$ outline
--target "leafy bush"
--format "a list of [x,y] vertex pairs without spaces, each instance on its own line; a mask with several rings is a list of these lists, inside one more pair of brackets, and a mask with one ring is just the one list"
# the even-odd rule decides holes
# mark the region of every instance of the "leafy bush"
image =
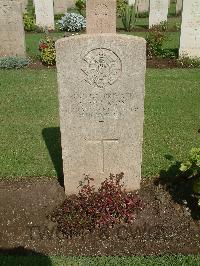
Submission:
[[124,27],[126,31],[131,31],[134,27],[136,18],[135,20],[135,10],[134,6],[132,6],[126,5],[124,10],[122,12],[122,22]]
[[200,68],[200,58],[191,58],[187,56],[184,56],[178,59],[178,63],[183,67],[192,68]]
[[188,160],[182,163],[180,167],[180,169],[184,174],[185,172],[186,182],[188,179],[192,179],[192,192],[194,197],[198,199],[198,205],[200,208],[200,148],[193,148],[190,152],[188,158]]
[[14,69],[12,68],[18,69],[22,68],[26,66],[30,63],[28,59],[24,58],[14,57],[14,56],[12,57],[4,57],[0,58],[0,69]]
[[143,204],[137,195],[132,193],[127,193],[123,187],[125,185],[121,183],[124,174],[122,173],[115,176],[111,174],[109,178],[104,181],[96,192],[94,186],[90,184],[93,179],[86,175],[83,182],[80,182],[80,190],[78,195],[69,196],[61,207],[61,209],[53,214],[52,219],[57,221],[59,230],[67,236],[77,235],[86,231],[91,231],[96,228],[97,229],[108,228],[121,223],[133,223],[137,211],[143,209]]
[[76,7],[79,13],[84,16],[86,12],[86,0],[77,0],[75,4]]
[[39,46],[40,54],[40,58],[43,64],[49,66],[55,65],[56,63],[56,55],[55,44],[55,40],[53,40],[50,36],[46,35],[44,39],[40,40]]
[[67,31],[71,32],[80,31],[85,28],[86,28],[86,20],[82,15],[74,13],[66,13],[64,17],[60,20],[58,22],[60,30]]
[[163,22],[159,25],[156,25],[150,28],[149,32],[147,36],[147,56],[150,58],[154,56],[163,57],[168,57],[173,58],[175,57],[175,53],[169,50],[167,50],[163,49],[163,44],[166,38],[166,28],[167,30],[166,24],[167,23]]
[[126,7],[128,4],[128,0],[117,0],[117,16],[121,17],[123,13],[126,8]]
[[54,17],[55,20],[59,20],[65,15],[63,14],[55,14]]
[[25,31],[29,31],[27,32],[34,31],[36,29],[35,20],[36,19],[32,16],[28,14],[24,14],[23,18],[24,26]]

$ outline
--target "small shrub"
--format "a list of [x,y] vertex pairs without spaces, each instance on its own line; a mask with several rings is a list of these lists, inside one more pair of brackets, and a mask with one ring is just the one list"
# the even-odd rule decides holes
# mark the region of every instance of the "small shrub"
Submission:
[[56,64],[56,55],[55,44],[55,40],[53,40],[50,36],[46,35],[44,39],[40,40],[39,46],[40,56],[41,61],[43,64],[48,66],[52,66]]
[[163,44],[166,39],[166,23],[164,22],[159,25],[156,25],[150,28],[147,38],[147,55],[150,59],[151,58],[154,56],[156,56],[166,58],[166,57],[173,58],[175,57],[175,53],[169,50],[163,49]]
[[71,32],[80,31],[85,28],[86,28],[86,20],[82,15],[74,13],[66,13],[64,17],[60,20],[58,22],[60,30],[65,31]]
[[193,197],[198,199],[198,205],[200,208],[200,148],[193,148],[190,152],[188,158],[188,160],[182,163],[179,170],[185,174],[186,182],[190,179],[192,180],[191,185],[192,183],[192,195]]
[[190,68],[200,68],[200,58],[191,58],[187,56],[184,56],[178,59],[178,63],[183,67]]
[[124,188],[124,184],[121,182],[124,174],[122,173],[115,176],[111,174],[109,178],[102,182],[100,188],[95,192],[94,186],[90,183],[94,180],[85,175],[84,182],[80,182],[80,189],[79,194],[68,197],[59,211],[55,212],[52,217],[54,221],[56,220],[58,224],[58,227],[62,233],[68,236],[78,235],[87,231],[91,231],[95,229],[103,229],[112,227],[116,224],[125,223],[131,223],[134,221],[137,210],[141,210],[143,206],[142,202],[136,194],[126,192]]
[[26,31],[30,32],[35,30],[36,28],[35,22],[35,18],[32,16],[28,14],[24,14],[23,18],[24,26],[25,31]]
[[55,20],[59,20],[65,15],[63,14],[55,14],[54,17]]
[[30,63],[28,59],[24,58],[14,57],[15,56],[11,57],[4,57],[0,58],[0,69],[19,69],[25,67]]
[[126,7],[128,4],[128,0],[117,0],[117,16],[120,17],[121,17],[126,8]]
[[126,31],[131,31],[134,27],[136,18],[135,20],[135,9],[133,5],[132,6],[126,5],[125,8],[122,13],[122,22],[124,27]]
[[79,13],[83,16],[85,15],[86,11],[86,0],[77,0],[75,4],[76,7]]

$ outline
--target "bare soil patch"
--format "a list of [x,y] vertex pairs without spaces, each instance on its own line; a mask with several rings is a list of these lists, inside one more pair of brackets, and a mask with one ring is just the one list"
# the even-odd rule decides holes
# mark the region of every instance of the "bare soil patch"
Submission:
[[9,250],[13,249],[21,251],[31,250],[40,254],[57,255],[141,255],[180,254],[198,254],[200,251],[200,221],[192,218],[189,211],[186,207],[175,202],[174,201],[168,191],[164,190],[163,186],[156,184],[153,179],[144,179],[139,194],[145,205],[145,209],[138,214],[134,224],[127,226],[116,226],[115,228],[103,231],[97,231],[68,239],[57,230],[57,225],[48,216],[61,205],[65,198],[64,190],[55,179],[45,178],[31,179],[31,178],[12,181],[1,181],[0,184],[0,246],[2,250]]

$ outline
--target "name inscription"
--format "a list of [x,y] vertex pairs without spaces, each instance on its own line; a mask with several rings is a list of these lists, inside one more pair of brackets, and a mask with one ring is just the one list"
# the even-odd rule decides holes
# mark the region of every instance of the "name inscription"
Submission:
[[136,112],[139,108],[136,102],[134,93],[130,92],[123,93],[105,93],[101,94],[97,93],[89,93],[75,94],[71,95],[71,104],[69,112],[74,114],[80,117],[86,117],[97,118],[102,119],[106,117],[112,117],[119,118],[124,117],[127,112]]

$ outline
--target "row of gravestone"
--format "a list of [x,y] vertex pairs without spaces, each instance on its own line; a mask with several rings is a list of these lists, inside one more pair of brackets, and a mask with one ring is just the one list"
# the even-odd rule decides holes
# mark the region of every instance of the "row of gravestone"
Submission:
[[[14,55],[21,56],[25,56],[25,41],[21,8],[19,2],[10,0],[9,1],[1,0],[0,5],[0,39],[1,43],[0,50],[0,56],[9,56]],[[184,0],[183,5],[182,22],[180,44],[180,56],[187,55],[193,57],[200,57],[200,0]],[[102,33],[100,32],[111,33],[116,32],[116,0],[87,0],[87,32],[90,33]],[[38,18],[40,25],[54,25],[53,10],[51,10],[52,14],[50,12],[50,3],[52,0],[47,1],[45,0],[35,0],[36,14],[41,14]],[[153,0],[151,9],[152,13],[150,10],[150,20],[151,24],[156,24],[161,21],[166,20],[168,7],[168,0]],[[107,13],[107,8],[109,11],[109,16]],[[96,10],[96,6],[98,6],[98,10]]]
[[[136,9],[137,12],[140,13],[149,12],[150,8],[150,5],[155,3],[154,2],[156,0],[130,0],[128,1],[130,5],[135,5]],[[182,4],[183,0],[176,0],[176,14],[180,14],[182,10]],[[170,0],[168,0],[168,8],[170,5]]]
[[[60,39],[56,43],[57,67],[59,95],[59,107],[63,166],[65,190],[67,194],[76,193],[79,182],[85,173],[94,178],[96,187],[111,173],[116,174],[122,172],[126,175],[124,181],[127,190],[140,189],[142,154],[145,86],[146,56],[146,46],[145,39],[122,34],[116,34],[116,18],[115,14],[116,0],[88,0],[86,8],[87,18],[87,34]],[[0,21],[1,25],[0,38],[1,47],[20,53],[24,40],[23,26],[20,6],[17,2],[3,0],[0,4]],[[199,0],[185,0],[184,5],[183,20],[186,34],[193,32],[199,24],[200,5]],[[194,48],[192,45],[192,51],[199,50],[199,41]],[[196,42],[197,36],[191,40]],[[108,29],[111,33],[107,35]],[[196,25],[194,30],[194,20]]]
[[[54,3],[54,14],[63,14],[68,11],[66,10],[69,8],[73,8],[75,5],[75,0],[55,0],[53,1]],[[22,9],[25,14],[26,10],[26,9],[28,5],[28,0],[15,0],[22,4]],[[33,5],[35,5],[35,0],[33,0]]]

